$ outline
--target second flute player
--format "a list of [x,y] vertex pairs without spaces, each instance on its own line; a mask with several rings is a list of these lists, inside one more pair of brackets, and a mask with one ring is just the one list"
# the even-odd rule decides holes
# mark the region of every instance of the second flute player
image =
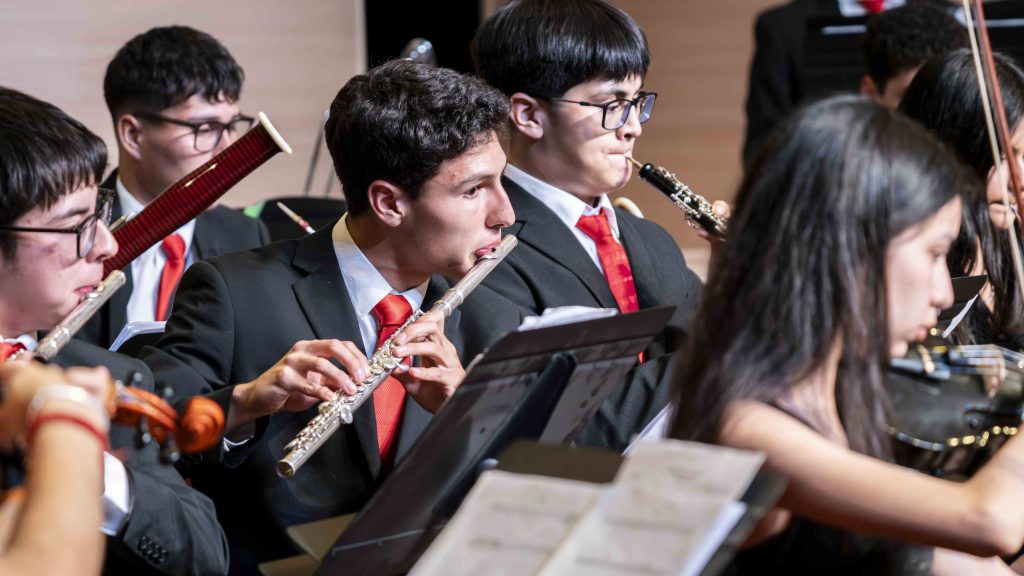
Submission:
[[163,340],[143,354],[159,378],[174,379],[177,392],[200,392],[233,387],[226,428],[233,439],[250,445],[225,454],[226,467],[208,467],[193,483],[213,498],[231,544],[232,573],[253,574],[257,563],[299,553],[284,532],[288,526],[356,511],[411,444],[464,376],[463,363],[519,323],[519,309],[481,286],[445,321],[431,313],[405,330],[395,353],[418,359],[407,373],[377,389],[371,400],[355,413],[355,423],[333,435],[292,480],[279,479],[274,468],[286,445],[312,419],[318,403],[354,391],[353,381],[364,377],[367,356],[416,308],[429,308],[452,283],[440,275],[459,278],[501,240],[501,228],[513,223],[514,214],[499,180],[506,161],[499,142],[507,136],[508,103],[502,95],[472,77],[409,62],[391,62],[348,81],[332,103],[325,138],[346,195],[349,212],[336,223],[309,236],[198,263],[188,270],[179,288]]

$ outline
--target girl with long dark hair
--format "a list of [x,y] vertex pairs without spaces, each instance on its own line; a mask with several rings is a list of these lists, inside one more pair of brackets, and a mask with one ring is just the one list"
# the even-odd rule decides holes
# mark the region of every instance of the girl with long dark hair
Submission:
[[[1018,351],[1024,349],[1024,298],[1013,268],[1009,230],[1015,223],[1015,212],[1006,210],[1003,204],[1004,183],[1007,169],[1005,160],[996,169],[989,141],[979,87],[972,54],[967,50],[958,50],[924,64],[904,96],[900,110],[921,123],[940,140],[946,143],[986,186],[964,197],[964,225],[947,261],[954,276],[986,274],[988,279],[979,299],[952,337],[958,344],[998,344]],[[1012,128],[1015,161],[1021,162],[1024,144],[1024,73],[1009,57],[995,54],[996,68],[1009,123]],[[1012,193],[1008,197],[1015,207],[1016,199]]]
[[767,516],[736,563],[738,573],[929,574],[932,551],[916,544],[943,548],[935,557],[935,572],[964,574],[980,566],[988,574],[1010,570],[1000,559],[986,560],[944,549],[985,556],[1015,553],[1024,541],[1024,440],[1011,439],[970,481],[958,484],[891,464],[884,383],[890,357],[905,355],[910,341],[921,339],[953,297],[946,256],[958,233],[962,209],[958,191],[972,182],[945,147],[910,120],[859,98],[841,97],[814,104],[797,113],[760,151],[740,188],[728,240],[714,263],[678,374],[680,385],[674,436],[766,452],[766,467],[784,475],[790,482],[776,509]]

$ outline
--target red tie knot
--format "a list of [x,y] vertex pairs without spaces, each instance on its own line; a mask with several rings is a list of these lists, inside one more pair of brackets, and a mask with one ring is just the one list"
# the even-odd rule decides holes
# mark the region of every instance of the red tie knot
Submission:
[[869,14],[875,14],[879,13],[883,11],[884,4],[884,0],[859,0],[859,2],[865,9]]
[[16,341],[0,340],[0,364],[11,356],[20,351],[25,349],[25,346],[20,342]]
[[612,233],[606,213],[602,210],[600,213],[588,216],[586,215],[580,217],[577,226],[580,229],[592,239],[596,241],[600,239],[611,237]]
[[176,263],[183,260],[185,251],[185,243],[182,237],[178,234],[172,234],[164,239],[162,243],[162,248],[169,262]]
[[412,309],[409,303],[403,296],[395,294],[389,294],[376,304],[372,310],[382,328],[385,326],[399,326],[407,320],[412,313]]

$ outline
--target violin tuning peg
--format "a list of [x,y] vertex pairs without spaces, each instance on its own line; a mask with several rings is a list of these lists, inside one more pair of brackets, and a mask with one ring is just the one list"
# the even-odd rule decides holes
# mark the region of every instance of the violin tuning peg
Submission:
[[140,449],[149,444],[153,438],[149,431],[148,419],[144,416],[140,416],[135,434],[135,444],[137,449]]
[[161,461],[167,464],[175,464],[180,458],[180,453],[177,449],[172,440],[169,439],[167,443],[161,447],[160,456]]
[[131,371],[128,378],[128,385],[134,387],[139,387],[143,382],[143,374],[138,371]]

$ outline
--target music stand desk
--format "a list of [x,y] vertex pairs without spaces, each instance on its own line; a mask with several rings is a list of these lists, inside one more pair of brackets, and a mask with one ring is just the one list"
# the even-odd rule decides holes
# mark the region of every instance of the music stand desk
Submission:
[[326,555],[317,574],[378,575],[407,573],[432,541],[482,470],[493,466],[493,459],[518,438],[542,438],[557,442],[569,442],[609,394],[625,382],[626,373],[636,364],[637,356],[666,325],[675,308],[670,306],[585,322],[508,334],[472,363],[464,381],[375,494]]

